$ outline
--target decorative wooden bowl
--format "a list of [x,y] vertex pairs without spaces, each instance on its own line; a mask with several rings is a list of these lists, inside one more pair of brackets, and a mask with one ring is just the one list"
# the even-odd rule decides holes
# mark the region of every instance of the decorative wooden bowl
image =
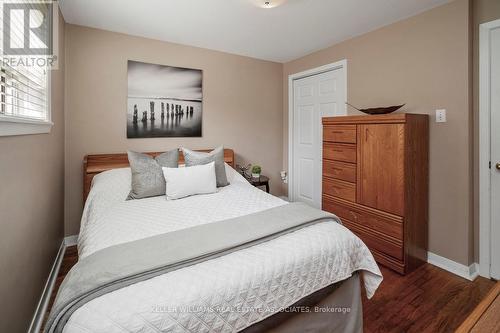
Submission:
[[384,107],[369,108],[363,109],[359,109],[352,105],[346,102],[346,104],[361,112],[372,115],[387,114],[391,113],[399,109],[405,105],[406,104],[392,106]]

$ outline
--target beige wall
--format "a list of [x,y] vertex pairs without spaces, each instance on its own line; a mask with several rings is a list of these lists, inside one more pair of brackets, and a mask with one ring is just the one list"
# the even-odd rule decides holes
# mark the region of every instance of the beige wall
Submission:
[[[264,174],[271,177],[271,189],[274,194],[281,194],[279,174],[282,166],[282,64],[264,61],[203,49],[185,46],[72,25],[66,25],[67,68],[66,73],[66,117],[65,234],[70,235],[78,233],[82,209],[82,160],[85,154],[121,152],[131,149],[142,151],[162,151],[176,147],[209,148],[222,144],[235,150],[237,163],[253,162],[262,165]],[[126,139],[127,63],[128,59],[152,63],[203,69],[203,138]]]
[[479,259],[479,199],[478,195],[479,191],[479,172],[478,168],[479,152],[479,121],[478,117],[479,113],[479,42],[479,25],[483,23],[495,20],[500,18],[500,0],[472,0],[472,30],[473,52],[473,108],[474,150],[473,161],[474,159],[474,246],[474,259],[477,263]]
[[[52,72],[52,118],[54,125],[50,134],[4,137],[0,137],[0,175],[1,179],[0,200],[0,332],[25,332],[28,328],[63,237],[64,165],[64,53],[60,52],[60,69]],[[59,29],[60,49],[64,51],[64,21],[60,15]]]
[[[284,93],[284,105],[283,162],[286,170],[288,158],[288,93],[287,86],[288,75],[343,59],[348,59],[348,102],[361,107],[378,106],[406,103],[405,112],[433,114],[435,109],[446,108],[448,123],[437,124],[431,115],[430,132],[430,200],[429,251],[464,264],[469,264],[472,251],[471,172],[470,158],[471,150],[469,109],[471,84],[469,76],[469,1],[457,0],[450,3],[339,44],[285,64],[283,77]],[[356,114],[351,108],[348,113]]]

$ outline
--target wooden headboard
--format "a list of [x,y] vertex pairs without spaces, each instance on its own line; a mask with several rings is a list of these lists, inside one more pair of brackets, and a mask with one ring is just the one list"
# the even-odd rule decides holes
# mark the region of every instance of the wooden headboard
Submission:
[[[118,153],[116,154],[105,154],[85,155],[83,163],[84,170],[83,189],[83,200],[84,204],[90,190],[92,180],[94,176],[104,171],[119,168],[124,168],[129,166],[128,157],[126,153]],[[224,161],[234,168],[234,151],[231,149],[224,149]],[[163,152],[149,152],[145,153],[154,157],[162,153]],[[179,163],[184,163],[184,157],[181,151],[179,157]],[[208,149],[206,150],[196,150],[203,152],[209,152],[212,150]]]

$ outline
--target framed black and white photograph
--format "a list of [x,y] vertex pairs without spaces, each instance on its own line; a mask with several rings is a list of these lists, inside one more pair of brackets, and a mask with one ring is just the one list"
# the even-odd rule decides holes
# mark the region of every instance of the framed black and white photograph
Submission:
[[146,63],[128,60],[128,90],[127,113],[127,138],[183,137],[202,137],[202,70],[184,68]]

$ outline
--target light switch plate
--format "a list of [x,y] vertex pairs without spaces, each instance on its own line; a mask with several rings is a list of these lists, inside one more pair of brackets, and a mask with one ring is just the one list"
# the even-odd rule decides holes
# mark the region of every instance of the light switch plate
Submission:
[[436,122],[438,123],[442,122],[446,122],[446,109],[437,109],[436,112]]

